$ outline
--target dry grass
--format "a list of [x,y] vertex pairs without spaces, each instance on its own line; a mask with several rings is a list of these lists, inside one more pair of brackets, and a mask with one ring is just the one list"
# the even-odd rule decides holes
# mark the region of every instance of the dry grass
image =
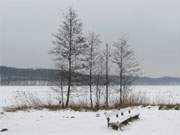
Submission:
[[159,106],[159,110],[180,110],[180,104],[162,104],[160,105]]
[[[140,105],[145,106],[149,105],[148,102],[148,98],[144,95],[142,96],[142,94],[137,94],[135,95],[131,94],[127,95],[129,94],[123,96],[122,104],[121,104],[119,99],[114,99],[113,102],[112,102],[110,107],[113,108],[119,108],[117,109],[121,108],[133,106],[138,106]],[[140,95],[141,95],[141,96],[137,96]]]
[[104,103],[102,101],[101,104],[97,107],[94,103],[94,107],[92,109],[88,101],[79,100],[75,102],[71,101],[68,108],[64,108],[62,105],[62,104],[55,103],[47,100],[47,101],[42,100],[36,96],[30,93],[22,93],[17,96],[15,96],[19,98],[15,98],[15,102],[16,104],[17,105],[4,108],[4,111],[9,112],[14,112],[24,110],[22,111],[27,111],[31,109],[41,110],[43,109],[47,109],[53,111],[55,111],[65,109],[71,109],[77,111],[95,111],[104,109],[118,109],[126,107],[135,106],[139,106],[139,105],[143,106],[154,105],[159,105],[159,109],[160,110],[170,110],[168,109],[180,110],[180,104],[170,104],[172,103],[166,104],[162,104],[159,100],[159,104],[157,102],[155,103],[149,104],[149,100],[148,99],[145,95],[139,94],[132,95],[134,94],[124,96],[123,98],[123,102],[121,105],[118,98],[114,99],[111,102],[110,100],[109,106],[110,107],[106,108]]

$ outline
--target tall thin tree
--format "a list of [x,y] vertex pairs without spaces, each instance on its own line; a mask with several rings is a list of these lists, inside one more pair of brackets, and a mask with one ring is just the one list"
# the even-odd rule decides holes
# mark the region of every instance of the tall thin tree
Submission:
[[109,106],[109,100],[108,102],[109,98],[109,61],[110,53],[110,49],[108,44],[106,44],[106,48],[104,52],[104,53],[106,59],[105,60],[106,66],[105,64],[106,70],[106,74],[105,72],[106,76],[105,74],[106,78],[106,84],[105,82],[106,86],[106,96],[105,105],[107,109]]
[[88,64],[87,68],[89,69],[89,82],[90,98],[91,108],[93,108],[93,104],[92,89],[92,85],[93,81],[92,83],[93,77],[92,79],[94,72],[94,70],[96,62],[98,51],[99,44],[101,43],[100,38],[99,40],[99,35],[98,35],[93,32],[91,34],[90,32],[87,38],[88,50],[87,55],[88,53],[87,60]]
[[64,19],[61,25],[59,26],[57,34],[53,34],[53,35],[55,39],[53,42],[54,46],[55,45],[51,52],[53,54],[54,54],[58,61],[55,62],[59,62],[64,61],[65,65],[63,66],[67,69],[68,73],[68,79],[67,83],[68,87],[67,94],[67,98],[66,102],[65,107],[68,107],[69,103],[71,89],[72,79],[72,72],[74,72],[76,68],[76,63],[78,56],[82,54],[85,44],[85,39],[83,35],[82,28],[82,24],[79,19],[77,13],[71,8],[70,7],[65,15],[64,13]]
[[127,39],[124,37],[122,37],[118,42],[114,43],[113,61],[117,66],[119,70],[119,87],[120,101],[120,105],[122,105],[123,101],[123,97],[125,93],[128,89],[128,86],[130,86],[135,77],[136,76],[137,76],[140,69],[135,57],[134,52],[130,49],[128,44],[127,43]]
[[96,100],[96,109],[99,109],[100,105],[100,101],[102,93],[102,88],[101,88],[104,83],[103,75],[105,70],[104,62],[105,62],[104,56],[101,54],[99,54],[96,61],[95,70],[95,78],[96,90],[95,94]]

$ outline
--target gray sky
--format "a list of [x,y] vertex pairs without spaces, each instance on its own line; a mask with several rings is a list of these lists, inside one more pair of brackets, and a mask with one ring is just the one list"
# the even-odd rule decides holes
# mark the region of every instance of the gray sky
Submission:
[[62,12],[64,12],[67,7],[72,6],[76,9],[84,25],[84,31],[94,31],[101,35],[102,41],[110,44],[118,39],[122,33],[126,33],[129,38],[129,43],[135,51],[138,60],[142,69],[143,75],[156,77],[161,76],[180,76],[180,0],[4,0],[0,0],[0,65],[35,68],[54,68],[54,64],[51,57],[48,52],[52,46],[52,38],[51,33],[55,33],[59,24],[62,20]]

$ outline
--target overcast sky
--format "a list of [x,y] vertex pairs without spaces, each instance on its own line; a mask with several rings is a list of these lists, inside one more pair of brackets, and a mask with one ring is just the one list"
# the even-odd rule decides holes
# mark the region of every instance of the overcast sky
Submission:
[[136,53],[137,59],[141,66],[143,75],[156,77],[163,76],[180,76],[180,0],[0,0],[0,59],[1,65],[9,66],[35,68],[54,68],[54,64],[51,56],[47,53],[52,47],[52,38],[51,34],[56,32],[58,25],[62,20],[62,14],[68,7],[72,6],[78,12],[79,16],[84,24],[84,31],[94,31],[101,35],[102,41],[110,44],[115,41],[125,32],[129,38],[129,43]]

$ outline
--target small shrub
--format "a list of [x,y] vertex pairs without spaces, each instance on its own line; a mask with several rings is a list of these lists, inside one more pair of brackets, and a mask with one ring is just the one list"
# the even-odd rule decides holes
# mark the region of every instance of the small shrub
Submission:
[[159,110],[180,110],[180,105],[178,104],[162,104],[159,106]]

